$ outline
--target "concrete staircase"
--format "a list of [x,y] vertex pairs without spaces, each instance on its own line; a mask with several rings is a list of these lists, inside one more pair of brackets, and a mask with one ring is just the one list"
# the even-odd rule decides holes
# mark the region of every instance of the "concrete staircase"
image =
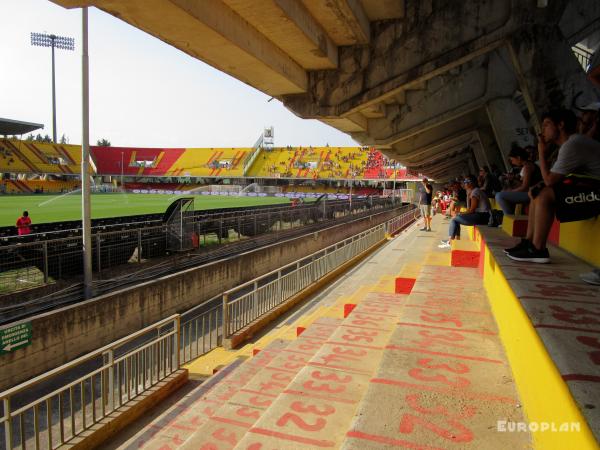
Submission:
[[[119,448],[182,449],[265,449],[334,448],[373,449],[397,447],[418,448],[484,448],[489,449],[524,448],[530,444],[529,433],[500,433],[495,430],[498,419],[523,420],[522,412],[487,301],[481,294],[481,281],[475,268],[424,265],[420,269],[411,293],[405,295],[389,292],[394,278],[384,277],[370,287],[360,288],[345,306],[346,318],[327,317],[333,312],[340,315],[340,302],[329,308],[318,309],[320,316],[306,327],[297,329],[299,336],[293,340],[276,339],[246,360],[236,359]],[[440,288],[451,281],[452,290],[440,295]]]

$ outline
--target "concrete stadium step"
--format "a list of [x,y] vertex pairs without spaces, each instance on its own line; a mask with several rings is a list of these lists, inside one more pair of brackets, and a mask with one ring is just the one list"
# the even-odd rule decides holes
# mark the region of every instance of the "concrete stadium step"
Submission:
[[174,448],[180,445],[214,414],[216,410],[230,398],[257,372],[271,361],[286,345],[286,341],[278,340],[272,342],[268,347],[249,360],[237,359],[189,393],[172,407],[158,417],[150,424],[118,448],[126,449],[161,449]]
[[344,449],[376,449],[397,447],[416,448],[480,448],[491,449],[524,448],[531,446],[528,433],[502,433],[495,431],[499,420],[519,422],[524,420],[511,374],[477,269],[467,268],[424,266],[406,303],[401,318],[384,351],[376,375],[372,378],[342,445]]
[[357,407],[379,362],[385,346],[392,334],[406,296],[382,293],[370,293],[361,300],[352,312],[337,328],[328,340],[323,342],[317,352],[298,373],[287,387],[234,448],[284,448],[317,447],[338,448],[355,414]]
[[321,343],[327,340],[340,323],[340,319],[325,318],[315,320],[295,341],[286,341],[286,346],[266,365],[259,370],[247,383],[210,417],[207,423],[197,429],[180,448],[187,449],[209,448],[214,449],[229,449],[234,447],[237,443],[271,405],[280,393],[284,391],[296,374],[301,370],[320,347]]
[[502,227],[501,225],[502,230],[506,232],[509,236],[520,237],[524,237],[526,234],[528,223],[528,215],[512,215],[506,214],[503,218]]

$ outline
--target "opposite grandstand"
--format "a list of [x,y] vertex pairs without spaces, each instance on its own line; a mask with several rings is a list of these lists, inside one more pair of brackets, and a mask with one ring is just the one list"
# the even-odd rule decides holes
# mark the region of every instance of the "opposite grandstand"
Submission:
[[[91,146],[93,201],[93,218],[99,218],[162,212],[171,201],[182,195],[197,195],[196,208],[203,209],[274,204],[298,197],[316,197],[323,194],[343,196],[352,195],[380,195],[395,185],[402,188],[403,182],[416,180],[374,148],[354,147],[275,147],[261,137],[258,146],[243,148],[144,148]],[[81,147],[76,145],[48,143],[14,139],[0,139],[0,194],[22,194],[17,196],[2,196],[1,226],[11,225],[24,208],[29,210],[34,221],[38,223],[74,220],[81,216],[79,195],[80,181]],[[55,197],[39,197],[40,194],[61,194]]]

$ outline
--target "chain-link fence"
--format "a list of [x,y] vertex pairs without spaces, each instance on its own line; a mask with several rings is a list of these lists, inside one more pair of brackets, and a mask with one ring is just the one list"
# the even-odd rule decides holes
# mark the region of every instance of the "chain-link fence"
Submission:
[[[338,201],[292,207],[268,209],[264,211],[236,211],[228,213],[210,213],[186,217],[179,228],[186,231],[179,238],[179,248],[191,251],[200,251],[214,245],[242,240],[264,234],[287,230],[313,223],[336,219],[368,210],[376,211],[388,207],[392,201],[388,199],[357,199],[353,203]],[[0,295],[40,286],[80,275],[83,269],[83,249],[80,231],[76,229],[4,240],[0,246]],[[170,226],[153,222],[144,227],[140,224],[123,228],[123,224],[95,228],[92,236],[92,254],[93,270],[96,278],[101,278],[107,269],[130,263],[139,264],[149,259],[163,257],[176,252],[169,244]]]

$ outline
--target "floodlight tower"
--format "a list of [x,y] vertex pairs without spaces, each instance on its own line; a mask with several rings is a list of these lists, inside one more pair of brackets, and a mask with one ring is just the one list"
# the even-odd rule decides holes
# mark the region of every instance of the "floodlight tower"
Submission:
[[52,100],[53,122],[53,142],[57,143],[56,111],[56,100],[55,77],[55,48],[71,51],[74,51],[74,38],[59,36],[53,34],[39,33],[31,33],[31,45],[43,47],[51,47],[52,59]]

